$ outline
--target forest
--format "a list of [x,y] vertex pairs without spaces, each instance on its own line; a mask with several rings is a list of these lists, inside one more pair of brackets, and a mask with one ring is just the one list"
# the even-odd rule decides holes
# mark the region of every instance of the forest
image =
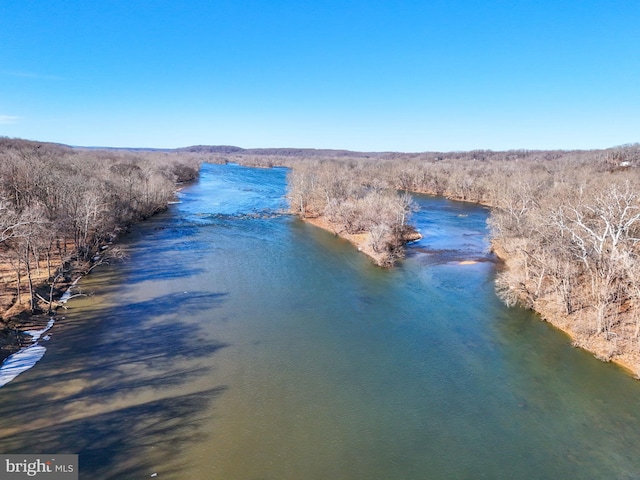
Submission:
[[103,150],[77,148],[0,137],[0,313],[0,341],[4,356],[17,348],[20,341],[20,326],[27,324],[30,314],[53,312],[56,306],[54,299],[76,278],[96,266],[123,257],[123,252],[112,242],[133,224],[165,209],[174,196],[178,183],[194,180],[198,176],[200,162],[194,154],[171,152]]
[[533,151],[529,150],[407,153],[387,152],[372,153],[302,149],[245,149],[229,146],[196,146],[173,150],[108,150],[86,149],[0,138],[0,258],[5,319],[16,313],[8,307],[20,304],[34,311],[51,307],[51,298],[33,288],[36,277],[45,291],[66,280],[71,267],[89,269],[95,264],[119,257],[117,246],[108,245],[128,226],[166,208],[178,184],[196,178],[200,162],[231,163],[257,167],[288,166],[288,195],[292,213],[345,237],[357,235],[380,266],[391,267],[404,255],[404,245],[417,237],[410,218],[415,209],[410,193],[423,193],[487,205],[491,210],[489,221],[492,249],[501,262],[496,277],[496,293],[509,306],[518,305],[538,312],[542,318],[571,335],[574,346],[586,348],[602,360],[618,362],[640,374],[640,275],[637,265],[640,247],[640,144],[588,151]]

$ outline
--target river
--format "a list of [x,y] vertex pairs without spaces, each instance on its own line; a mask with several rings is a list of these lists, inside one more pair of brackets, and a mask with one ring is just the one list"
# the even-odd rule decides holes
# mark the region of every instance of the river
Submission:
[[80,281],[77,290],[90,295],[71,300],[64,319],[48,330],[47,350],[40,362],[0,389],[0,453],[79,453],[81,479],[353,480],[391,479],[547,479],[557,478],[640,479],[640,384],[614,365],[601,363],[585,352],[571,347],[569,338],[525,310],[504,308],[493,291],[495,264],[487,251],[486,208],[424,196],[414,197],[421,208],[413,217],[424,237],[395,269],[380,269],[345,241],[283,213],[287,170],[204,164],[199,181],[181,192],[181,202],[137,227],[123,242],[130,255],[127,263],[103,267]]

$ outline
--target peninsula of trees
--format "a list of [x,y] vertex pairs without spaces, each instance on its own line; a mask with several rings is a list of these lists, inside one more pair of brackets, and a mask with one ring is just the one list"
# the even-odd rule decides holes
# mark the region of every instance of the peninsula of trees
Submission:
[[232,163],[258,167],[289,166],[288,193],[292,213],[357,243],[381,265],[392,265],[403,253],[403,246],[416,235],[411,223],[411,192],[444,196],[458,200],[481,203],[491,207],[490,224],[493,250],[505,262],[496,279],[497,294],[510,306],[518,304],[538,312],[546,320],[570,334],[576,346],[587,348],[602,360],[618,362],[640,374],[640,202],[640,144],[590,151],[492,151],[405,153],[367,153],[343,151],[294,149],[244,149],[228,146],[197,146],[168,151],[134,151],[81,149],[5,139],[0,141],[0,250],[6,270],[4,289],[33,303],[33,296],[24,289],[37,268],[50,284],[57,274],[55,266],[75,259],[89,261],[118,230],[165,207],[172,196],[176,181],[196,176],[199,162]]

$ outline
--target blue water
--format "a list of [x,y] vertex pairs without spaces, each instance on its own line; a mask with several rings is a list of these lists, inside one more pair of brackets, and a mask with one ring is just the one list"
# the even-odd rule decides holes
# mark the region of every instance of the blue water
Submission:
[[639,384],[619,369],[570,346],[569,339],[527,311],[505,308],[493,294],[494,260],[487,248],[487,208],[425,196],[415,196],[421,208],[413,218],[423,235],[397,267],[387,270],[376,267],[349,243],[285,214],[286,169],[249,169],[235,165],[203,165],[200,181],[181,192],[181,204],[141,225],[126,240],[129,262],[97,271],[81,281],[82,290],[93,295],[72,300],[65,319],[54,324],[43,360],[0,390],[0,452],[80,453],[81,479],[142,478],[209,479],[461,479],[640,478]]

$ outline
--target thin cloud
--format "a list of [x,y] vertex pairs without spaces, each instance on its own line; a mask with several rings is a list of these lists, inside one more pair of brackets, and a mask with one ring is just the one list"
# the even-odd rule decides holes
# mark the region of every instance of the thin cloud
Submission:
[[1,71],[0,75],[14,77],[35,79],[50,80],[61,80],[62,78],[58,76],[54,75],[42,74],[29,72],[9,71]]
[[9,125],[17,123],[20,119],[20,117],[0,114],[0,125]]

